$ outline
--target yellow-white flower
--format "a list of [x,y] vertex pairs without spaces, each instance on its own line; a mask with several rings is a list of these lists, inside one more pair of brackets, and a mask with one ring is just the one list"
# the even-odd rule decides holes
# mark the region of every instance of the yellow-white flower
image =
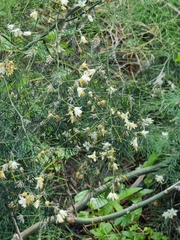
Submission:
[[110,192],[107,197],[107,199],[109,199],[113,200],[113,201],[118,199],[120,197],[115,193]]
[[126,119],[128,119],[129,112],[123,113],[119,113],[118,111],[118,115],[119,114],[121,118],[125,120]]
[[20,164],[15,161],[10,161],[8,165],[9,165],[9,168],[13,170],[17,169]]
[[138,150],[138,148],[137,137],[135,137],[131,142],[131,144],[136,151]]
[[38,16],[38,13],[35,9],[32,13],[31,11],[30,17],[34,19],[35,20],[37,20]]
[[150,132],[148,131],[142,130],[144,131],[138,132],[145,137],[146,137],[146,135]]
[[0,171],[0,179],[5,179],[6,178],[4,172],[5,171]]
[[172,208],[170,209],[169,209],[161,215],[166,219],[169,218],[171,219],[175,216],[177,216],[177,213],[178,211]]
[[91,158],[95,163],[97,160],[96,151],[94,151],[92,155],[88,155],[88,158]]
[[149,118],[145,118],[147,119],[142,119],[142,126],[147,126],[153,123],[153,119]]
[[67,5],[69,1],[70,0],[61,0],[61,4],[65,6],[67,6]]
[[106,90],[110,95],[116,91],[117,91],[117,89],[111,86],[107,89]]
[[85,94],[84,90],[87,88],[78,87],[77,89],[78,97],[84,96]]
[[36,209],[38,208],[40,204],[40,200],[38,199],[37,199],[34,204],[33,204]]
[[117,171],[118,169],[118,164],[114,163],[113,162],[112,167],[113,171]]
[[15,37],[21,37],[23,33],[22,32],[19,28],[15,28],[17,29],[13,29],[12,31]]
[[88,1],[84,0],[79,0],[77,6],[81,7],[81,8],[86,6],[86,2]]
[[76,117],[81,117],[82,113],[81,107],[74,107],[74,113]]
[[67,211],[64,210],[60,210],[58,214],[56,216],[56,221],[57,223],[61,223],[65,221],[63,220],[67,217],[68,213],[67,215]]
[[157,175],[156,174],[155,179],[157,182],[162,184],[164,181],[164,180],[163,176],[159,175]]
[[26,198],[21,196],[19,196],[20,200],[17,202],[24,208],[26,208],[27,204],[26,206]]
[[4,75],[6,71],[5,70],[5,65],[2,61],[2,63],[0,63],[0,74]]
[[42,177],[38,177],[34,179],[38,181],[37,182],[36,189],[42,189],[43,187],[43,183],[44,179]]
[[87,44],[85,43],[89,43],[88,42],[84,36],[81,36],[81,40],[80,43]]
[[137,126],[138,125],[133,122],[131,122],[127,119],[125,119],[125,125],[129,131],[130,130],[135,129]]
[[14,28],[14,24],[8,24],[7,26],[8,30],[12,31]]
[[24,34],[22,35],[26,36],[30,36],[31,35],[31,31],[26,31],[22,33]]
[[93,22],[93,17],[90,15],[88,15],[88,20],[91,22]]
[[88,84],[88,83],[91,79],[87,74],[83,74],[81,78],[79,80],[80,85],[83,86],[84,84]]

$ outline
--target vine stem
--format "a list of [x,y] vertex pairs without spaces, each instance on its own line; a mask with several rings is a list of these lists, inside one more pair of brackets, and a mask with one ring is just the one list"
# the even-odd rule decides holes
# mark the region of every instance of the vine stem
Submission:
[[[86,205],[89,201],[91,197],[95,197],[101,194],[105,191],[110,187],[114,180],[114,179],[111,180],[105,184],[95,189],[90,191],[85,195],[83,199],[78,202],[73,206],[69,207],[67,210],[69,214],[69,215],[66,220],[67,223],[85,224],[96,223],[105,221],[117,218],[135,210],[139,208],[143,207],[167,194],[171,191],[179,184],[180,184],[180,181],[179,181],[173,185],[161,192],[152,197],[137,204],[133,204],[133,205],[119,212],[100,217],[92,218],[78,218],[73,215],[74,207],[77,212],[86,206]],[[116,176],[118,177],[118,181],[121,182],[121,183],[139,176],[150,173],[155,172],[161,168],[165,167],[169,164],[170,160],[166,160],[162,162],[153,166],[139,169],[135,170],[124,175]],[[56,222],[56,218],[55,216],[51,216],[43,221],[38,222],[35,224],[31,226],[22,232],[21,233],[21,237],[24,239],[36,232],[42,227]]]

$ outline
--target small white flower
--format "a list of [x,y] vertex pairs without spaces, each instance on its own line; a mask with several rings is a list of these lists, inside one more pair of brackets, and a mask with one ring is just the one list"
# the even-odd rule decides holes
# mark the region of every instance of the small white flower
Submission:
[[77,89],[78,97],[84,96],[85,94],[84,90],[87,88],[78,87]]
[[167,139],[168,139],[168,132],[162,132],[162,136]]
[[117,91],[117,89],[111,86],[107,89],[106,90],[110,95],[115,92]]
[[7,26],[8,30],[12,31],[14,27],[14,24],[8,24]]
[[63,210],[60,210],[59,212],[64,220],[66,218],[68,214],[67,215],[67,211]]
[[58,214],[56,216],[56,222],[60,223],[64,222],[64,220],[67,216],[67,214],[68,216],[67,211],[63,210],[60,210]]
[[155,179],[157,182],[162,184],[164,181],[164,180],[163,176],[159,175],[157,175],[156,174]]
[[127,119],[125,119],[125,125],[129,131],[130,130],[137,128],[137,124],[136,124],[133,122],[131,122]]
[[113,171],[117,171],[118,169],[118,164],[114,163],[113,162],[112,167]]
[[22,32],[19,28],[15,28],[17,29],[14,29],[10,32],[14,33],[14,36],[17,37],[21,37],[23,33]]
[[17,218],[20,222],[20,223],[24,224],[25,220],[24,222],[24,216],[21,214],[20,213],[17,217]]
[[166,219],[169,218],[171,219],[175,216],[177,216],[177,214],[178,210],[176,210],[172,208],[170,209],[169,209],[161,215]]
[[96,151],[94,151],[92,155],[88,155],[88,158],[91,158],[95,163],[97,160]]
[[131,142],[131,144],[136,151],[138,150],[138,148],[137,137],[135,137]]
[[34,19],[35,20],[37,20],[38,16],[38,12],[35,10],[31,12],[30,17]]
[[81,8],[86,6],[86,4],[87,0],[79,0],[77,6],[81,7]]
[[88,15],[88,20],[91,22],[93,22],[93,17],[90,15]]
[[153,123],[154,120],[150,118],[145,118],[147,119],[142,119],[142,126],[144,127],[149,125]]
[[150,132],[148,131],[142,130],[144,131],[138,132],[145,137],[146,137],[146,135]]
[[90,82],[91,78],[86,74],[83,74],[81,78],[80,77],[79,82],[81,86],[85,84],[89,84],[87,83]]
[[33,203],[35,204],[33,204],[36,209],[38,208],[40,204],[40,200],[38,199]]
[[120,113],[118,112],[121,118],[125,120],[128,119],[129,112],[124,113]]
[[91,147],[92,149],[92,145],[88,142],[85,142],[83,145],[83,147],[85,147],[88,152]]
[[114,200],[118,200],[119,196],[115,193],[110,192],[107,197],[107,199],[110,199],[114,201]]
[[104,150],[108,150],[110,148],[111,144],[112,143],[107,142],[103,142],[105,143],[102,143],[103,147]]
[[80,43],[84,43],[84,44],[88,43],[88,42],[84,36],[81,36],[81,40]]
[[10,161],[8,165],[9,165],[9,168],[13,170],[17,169],[20,164],[15,161]]
[[82,113],[81,107],[74,107],[74,113],[76,117],[79,116],[77,117],[81,117]]
[[38,181],[37,182],[36,189],[42,189],[43,187],[43,183],[44,179],[42,177],[38,177],[34,179]]
[[26,36],[30,36],[31,35],[31,31],[26,31],[22,33],[24,34],[22,35]]
[[61,4],[65,6],[67,6],[67,5],[69,1],[70,0],[61,0]]
[[26,198],[25,198],[21,196],[19,196],[20,200],[18,200],[18,203],[24,208],[26,208],[27,204],[26,206]]

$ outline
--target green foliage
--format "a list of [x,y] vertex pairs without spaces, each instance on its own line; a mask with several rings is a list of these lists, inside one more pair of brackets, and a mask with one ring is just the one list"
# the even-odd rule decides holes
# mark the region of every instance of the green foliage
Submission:
[[[129,1],[87,1],[84,7],[77,7],[78,1],[68,1],[68,7],[62,6],[61,1],[41,0],[22,1],[9,0],[1,2],[0,17],[1,21],[0,32],[0,113],[0,198],[2,199],[0,224],[5,230],[4,239],[10,239],[16,230],[11,215],[15,218],[21,232],[38,221],[44,220],[47,216],[56,215],[59,209],[65,209],[79,202],[89,193],[93,193],[93,189],[112,180],[112,186],[106,191],[88,202],[85,210],[76,214],[81,217],[103,216],[121,210],[129,204],[136,204],[151,194],[155,194],[180,178],[179,167],[180,118],[179,87],[180,37],[178,16],[180,5],[178,1]],[[172,196],[169,200],[165,200],[154,213],[152,209],[148,208],[146,227],[142,226],[141,217],[143,212],[141,208],[112,221],[90,226],[90,232],[99,239],[167,239],[160,232],[163,219],[159,218],[157,228],[151,228],[151,216],[161,216],[167,207],[179,206],[178,197]],[[132,188],[128,180],[118,188],[118,177],[138,167],[149,167],[168,158],[172,161],[165,169],[161,169],[155,174],[164,176],[163,185],[156,182],[154,173],[147,175],[144,181],[149,189]],[[34,239],[38,236],[42,239],[60,239],[61,235],[66,239],[79,234],[78,230],[73,231],[65,225],[60,230],[55,224],[46,229],[41,228]],[[179,239],[178,225],[168,231],[164,226],[163,231],[171,239]],[[114,201],[106,198],[110,192],[117,193],[118,199]],[[26,207],[19,203],[21,197],[28,202]],[[26,221],[23,225],[18,219],[21,214]],[[34,207],[38,200],[40,203],[38,208]],[[32,17],[34,11],[38,16]]]

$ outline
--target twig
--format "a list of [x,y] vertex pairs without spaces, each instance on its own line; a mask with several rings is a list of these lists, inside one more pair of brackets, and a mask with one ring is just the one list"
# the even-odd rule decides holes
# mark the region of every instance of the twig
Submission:
[[23,240],[23,239],[19,230],[19,228],[15,219],[12,212],[11,213],[11,217],[14,225],[19,238],[19,240]]

